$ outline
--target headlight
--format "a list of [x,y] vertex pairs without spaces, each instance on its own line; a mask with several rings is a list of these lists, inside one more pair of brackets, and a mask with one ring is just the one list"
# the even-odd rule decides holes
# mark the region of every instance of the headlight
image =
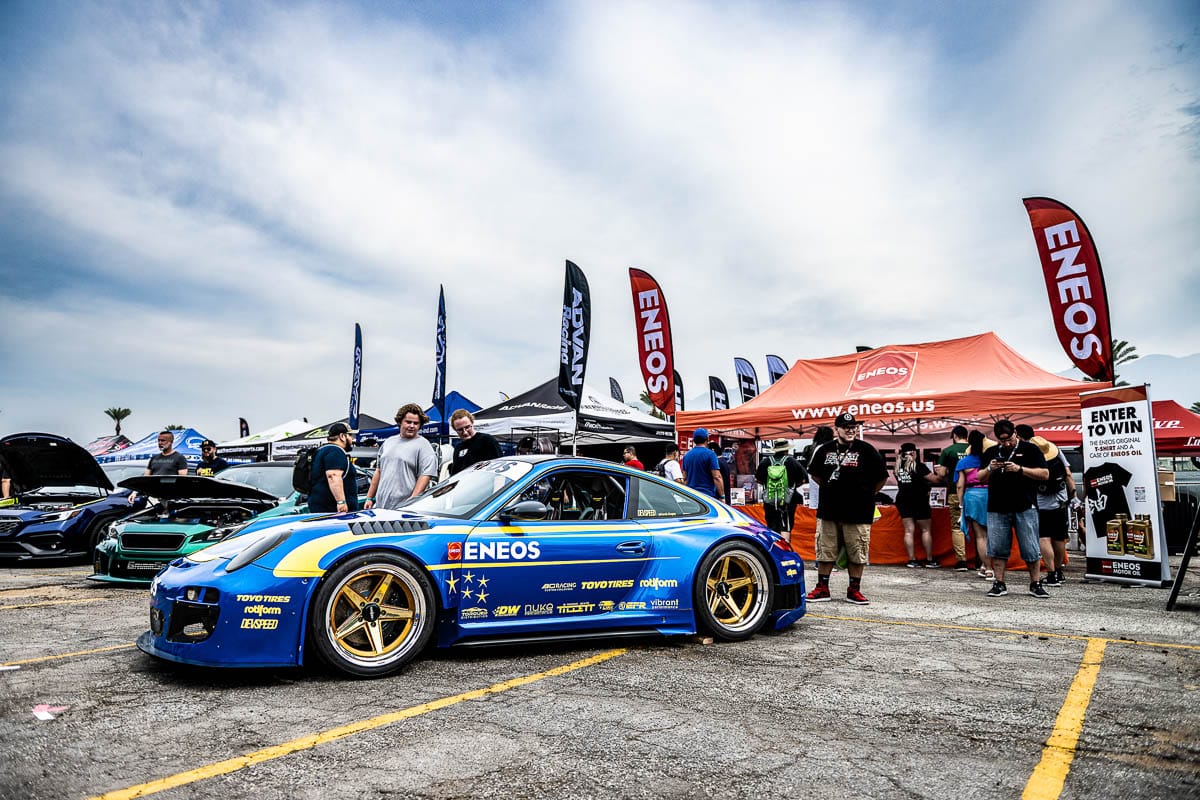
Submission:
[[124,531],[124,525],[119,523],[114,522],[107,525],[105,531],[105,539],[115,539]]
[[198,542],[204,542],[209,543],[218,542],[239,531],[246,527],[243,523],[239,525],[230,525],[218,527],[196,538]]
[[82,513],[82,508],[77,508],[44,515],[38,518],[38,522],[60,522],[68,520]]
[[[287,527],[269,527],[238,535],[236,531],[220,541],[186,556],[187,560],[197,563],[210,562],[219,559],[230,559],[238,562],[239,568],[272,549],[290,536],[291,529]],[[243,558],[248,553],[252,554]],[[246,526],[238,526],[239,529]]]

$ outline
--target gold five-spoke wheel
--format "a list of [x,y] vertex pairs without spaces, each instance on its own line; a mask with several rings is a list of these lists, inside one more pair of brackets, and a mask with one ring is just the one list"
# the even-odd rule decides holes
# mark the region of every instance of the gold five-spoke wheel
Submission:
[[770,610],[773,587],[771,576],[763,555],[748,545],[734,542],[719,547],[706,557],[699,573],[702,579],[697,606],[698,622],[720,638],[735,640],[749,637],[761,626]]

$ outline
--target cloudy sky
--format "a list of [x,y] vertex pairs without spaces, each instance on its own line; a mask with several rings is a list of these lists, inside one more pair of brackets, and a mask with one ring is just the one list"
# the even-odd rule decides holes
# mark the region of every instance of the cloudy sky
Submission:
[[49,429],[85,442],[112,429],[105,407],[133,408],[124,430],[135,438],[166,424],[187,424],[219,440],[236,437],[239,415],[257,430],[297,416],[322,423],[347,413],[354,322],[365,329],[363,411],[387,419],[401,402],[430,402],[437,288],[444,284],[449,317],[449,385],[486,406],[556,375],[564,259],[580,264],[591,283],[594,323],[588,381],[602,388],[616,376],[629,399],[641,390],[627,268],[641,266],[660,280],[671,310],[677,363],[690,399],[716,374],[734,389],[733,357],[750,358],[765,383],[765,353],[792,359],[850,353],[855,345],[923,342],[992,330],[1047,370],[1070,366],[1055,337],[1023,196],[1048,195],[1069,204],[1087,220],[1103,259],[1115,333],[1147,355],[1200,352],[1200,8],[1193,2],[720,2],[86,3],[11,0],[0,6],[0,433]]

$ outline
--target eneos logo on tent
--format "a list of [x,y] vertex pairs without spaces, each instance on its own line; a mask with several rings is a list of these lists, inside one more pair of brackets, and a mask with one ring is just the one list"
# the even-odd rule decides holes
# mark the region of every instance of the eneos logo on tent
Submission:
[[858,360],[847,394],[872,390],[897,389],[908,388],[912,380],[917,356],[916,352],[903,352],[891,351],[868,356]]

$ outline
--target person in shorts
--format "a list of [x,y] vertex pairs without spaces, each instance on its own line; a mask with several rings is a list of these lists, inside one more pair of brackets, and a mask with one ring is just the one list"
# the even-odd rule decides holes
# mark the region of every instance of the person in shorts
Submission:
[[815,450],[808,472],[820,487],[817,515],[817,541],[818,583],[806,596],[809,602],[830,601],[829,578],[837,558],[840,545],[845,547],[848,563],[849,584],[846,596],[846,602],[862,605],[870,603],[861,591],[861,579],[868,560],[870,529],[875,513],[875,497],[887,479],[887,470],[882,457],[876,449],[857,437],[860,425],[852,413],[839,414],[835,421],[835,439]]
[[1048,599],[1049,595],[1041,584],[1040,553],[1037,510],[1035,506],[1036,484],[1049,479],[1049,471],[1042,453],[1036,446],[1017,437],[1014,424],[1009,420],[1003,419],[996,422],[993,428],[997,444],[987,449],[982,456],[983,465],[978,478],[988,484],[988,554],[992,559],[995,581],[986,596],[999,597],[1008,593],[1004,577],[1015,531],[1021,556],[1028,568],[1030,580],[1029,594],[1039,599]]
[[[906,566],[910,568],[922,567],[935,568],[940,566],[933,553],[932,545],[930,491],[933,483],[940,483],[940,478],[925,464],[919,460],[916,445],[911,442],[905,442],[900,446],[898,463],[894,472],[897,483],[896,507],[904,529],[904,541],[909,559]],[[920,531],[925,557],[923,562],[916,559],[915,540],[917,530]]]
[[969,567],[966,560],[965,539],[964,533],[966,526],[961,524],[962,509],[956,483],[956,469],[958,460],[968,451],[968,429],[960,424],[952,427],[952,444],[941,450],[934,472],[947,488],[947,504],[951,526],[951,542],[956,555],[956,562],[954,567],[955,571],[968,571]]
[[1047,463],[1050,478],[1037,484],[1038,531],[1041,552],[1046,571],[1044,586],[1060,586],[1064,581],[1063,573],[1069,536],[1068,522],[1070,501],[1079,502],[1076,496],[1076,487],[1067,462],[1056,445],[1040,436],[1032,436],[1029,441],[1041,451]]

